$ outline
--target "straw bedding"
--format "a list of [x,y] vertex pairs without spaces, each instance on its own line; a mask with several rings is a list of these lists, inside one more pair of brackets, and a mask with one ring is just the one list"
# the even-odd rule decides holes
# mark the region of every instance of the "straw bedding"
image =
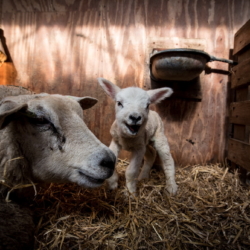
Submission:
[[176,179],[179,186],[178,194],[174,197],[169,197],[164,190],[165,178],[162,171],[153,169],[149,180],[144,181],[139,184],[139,198],[131,199],[126,196],[124,171],[128,162],[119,160],[118,171],[120,175],[119,189],[111,192],[104,186],[98,189],[86,189],[73,185],[59,185],[51,184],[49,188],[39,192],[34,201],[33,206],[36,217],[35,249],[61,249],[65,250],[76,249],[99,249],[103,250],[124,249],[145,249],[156,250],[167,249],[250,249],[250,212],[249,187],[240,182],[237,172],[232,173],[226,168],[219,165],[199,166],[180,168],[176,169]]

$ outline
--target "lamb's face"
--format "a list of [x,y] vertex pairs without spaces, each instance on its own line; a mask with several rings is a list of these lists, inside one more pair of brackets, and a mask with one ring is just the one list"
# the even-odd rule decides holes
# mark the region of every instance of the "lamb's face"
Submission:
[[87,187],[98,187],[108,178],[113,174],[115,162],[115,157],[111,150],[98,140],[87,127],[83,120],[82,109],[78,102],[69,98],[57,95],[49,95],[41,96],[37,95],[37,98],[30,99],[27,103],[27,109],[21,110],[15,114],[15,118],[11,123],[5,126],[12,126],[16,132],[15,136],[16,142],[20,146],[21,150],[31,167],[35,180],[47,182],[72,182]]
[[150,99],[146,91],[142,89],[134,87],[130,87],[121,90],[115,97],[116,105],[116,117],[117,125],[119,126],[120,130],[124,135],[132,137],[138,135],[142,131],[145,126],[147,122],[150,102]]
[[98,82],[103,89],[116,103],[116,123],[120,131],[123,135],[133,137],[137,135],[142,131],[145,126],[147,122],[149,110],[149,105],[152,103],[158,103],[164,99],[170,96],[173,92],[171,88],[164,87],[164,88],[157,89],[145,91],[145,90],[135,87],[130,87],[122,89],[116,85],[109,81],[103,78],[98,78]]

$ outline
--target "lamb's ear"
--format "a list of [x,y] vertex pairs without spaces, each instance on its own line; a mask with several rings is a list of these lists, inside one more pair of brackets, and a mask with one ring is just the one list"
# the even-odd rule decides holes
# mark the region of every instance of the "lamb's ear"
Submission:
[[79,103],[83,110],[88,109],[94,106],[98,101],[96,98],[91,97],[87,96],[83,97],[67,96],[65,96],[72,99],[78,102]]
[[121,89],[117,86],[111,82],[103,78],[98,78],[98,82],[100,85],[104,90],[111,98],[115,100],[115,98],[117,94]]
[[8,118],[13,114],[18,112],[22,110],[26,110],[28,107],[28,105],[26,103],[22,104],[17,104],[16,102],[9,100],[8,100],[1,103],[0,108],[0,129],[3,129],[5,127],[7,119]]
[[172,95],[173,91],[171,88],[163,87],[165,88],[161,88],[152,90],[148,90],[147,93],[150,97],[151,104],[152,103],[158,103],[165,99],[166,98]]

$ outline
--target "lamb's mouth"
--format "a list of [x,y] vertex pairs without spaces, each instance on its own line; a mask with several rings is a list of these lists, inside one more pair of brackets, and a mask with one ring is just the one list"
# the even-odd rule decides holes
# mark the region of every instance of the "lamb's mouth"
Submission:
[[127,127],[132,134],[137,134],[141,126],[142,125],[130,125],[126,124]]
[[101,184],[106,180],[104,179],[99,179],[92,177],[88,175],[87,175],[80,170],[78,170],[79,175],[84,178],[88,180],[89,182],[97,184]]

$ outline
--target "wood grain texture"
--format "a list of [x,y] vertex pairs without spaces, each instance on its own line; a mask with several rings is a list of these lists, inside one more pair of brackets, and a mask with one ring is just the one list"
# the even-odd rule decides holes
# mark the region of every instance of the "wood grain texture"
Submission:
[[250,45],[250,32],[249,34],[250,26],[250,20],[249,20],[239,29],[235,35],[234,40],[234,55],[238,53],[242,50],[247,46]]
[[230,123],[237,124],[246,125],[250,125],[250,101],[244,101],[240,102],[235,102],[230,104]]
[[245,48],[242,52],[241,50],[239,53],[237,53],[236,57],[239,58],[235,61],[242,62],[245,60],[248,60],[250,57],[250,47]]
[[235,102],[245,101],[250,99],[248,95],[250,94],[248,92],[249,86],[243,86],[239,88],[236,88],[235,91]]
[[228,159],[240,166],[250,171],[250,164],[249,166],[250,158],[250,145],[246,143],[232,139],[229,140],[228,151]]
[[[204,50],[215,57],[229,58],[229,52],[233,47],[233,37],[236,32],[250,17],[250,0],[227,1],[201,0],[184,0],[176,1],[168,0],[142,1],[124,0],[90,0],[86,1],[68,0],[2,0],[1,26],[8,50],[17,74],[14,84],[29,88],[36,92],[42,92],[66,94],[79,96],[87,95],[99,98],[99,103],[91,109],[85,112],[85,119],[88,126],[101,141],[108,145],[111,138],[109,132],[110,127],[114,119],[114,109],[112,101],[107,97],[97,83],[96,77],[104,77],[112,81],[121,87],[134,86],[145,87],[147,66],[145,63],[148,56],[148,38],[158,38],[201,39],[204,43]],[[226,133],[228,112],[227,108],[228,80],[228,65],[220,62],[212,62],[207,65],[213,69],[219,69],[221,73],[203,74],[200,85],[203,99],[199,102],[180,98],[167,100],[153,108],[157,110],[164,120],[165,132],[168,138],[173,155],[177,165],[198,164],[214,162],[223,162],[225,155]]]
[[230,119],[229,119],[232,124],[233,131],[232,136],[235,140],[230,139],[229,142],[228,158],[235,164],[239,166],[241,170],[246,173],[249,168],[249,159],[243,154],[249,154],[250,144],[249,146],[250,140],[250,98],[250,80],[249,76],[250,64],[249,58],[250,52],[249,46],[250,42],[250,23],[249,21],[243,25],[235,35],[234,42],[234,53],[238,60],[238,65],[232,69],[232,82],[231,86],[235,93],[234,102],[230,104]]
[[239,63],[237,66],[233,67],[232,72],[233,72],[232,77],[232,82],[231,87],[234,88],[250,83],[250,76],[249,72],[250,66],[250,58],[246,60],[243,60],[245,61]]
[[239,140],[244,142],[245,140],[247,143],[246,138],[246,127],[247,126],[243,125],[234,124],[233,127],[233,139]]
[[11,0],[9,1],[3,1],[3,8],[4,12],[49,12],[70,11],[74,11],[79,10],[80,7],[83,7],[84,3],[85,4],[91,1],[64,0],[59,1],[53,0],[45,0],[41,1],[37,0]]
[[[249,138],[250,132],[250,125],[243,125],[235,124],[231,124],[231,125],[233,129],[232,138],[239,140],[243,142],[250,143],[250,136]],[[235,91],[235,102],[240,102],[240,103],[245,101],[250,100],[250,84],[249,86],[245,86],[237,88],[233,91]],[[237,114],[234,113],[234,103],[230,104],[233,105],[231,106],[232,112],[230,112],[230,115],[234,115],[234,119],[238,120]],[[244,115],[243,110],[241,110],[241,114],[240,116]],[[239,106],[237,107],[241,109],[241,106]],[[246,115],[248,116],[248,112]],[[242,119],[241,116],[240,119]]]

